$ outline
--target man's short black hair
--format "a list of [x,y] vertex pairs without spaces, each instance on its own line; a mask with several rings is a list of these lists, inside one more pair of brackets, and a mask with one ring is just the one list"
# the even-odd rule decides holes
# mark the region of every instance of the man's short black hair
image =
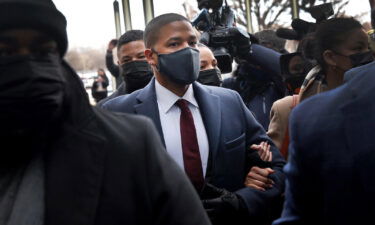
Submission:
[[169,14],[164,14],[157,17],[151,20],[147,25],[145,29],[144,36],[144,40],[146,48],[150,48],[154,46],[158,39],[159,32],[162,27],[173,22],[180,21],[186,21],[190,23],[188,19],[181,15],[173,13],[167,13]]
[[141,40],[143,41],[143,39],[144,31],[140,30],[130,30],[126,32],[120,37],[120,38],[117,45],[117,49],[120,49],[121,46],[126,44],[130,42]]

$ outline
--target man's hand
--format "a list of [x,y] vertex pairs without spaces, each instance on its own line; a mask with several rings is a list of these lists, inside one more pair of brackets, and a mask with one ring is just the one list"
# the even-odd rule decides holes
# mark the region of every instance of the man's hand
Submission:
[[203,206],[205,209],[213,224],[226,224],[226,221],[234,221],[241,216],[240,212],[244,211],[245,206],[240,199],[240,197],[233,193],[221,188],[218,188],[210,184],[206,183],[202,191],[201,195]]
[[108,51],[112,51],[117,45],[118,40],[116,39],[112,39],[109,43],[107,49]]
[[260,168],[256,166],[252,167],[246,178],[245,182],[245,186],[253,188],[259,190],[264,191],[268,188],[272,188],[274,182],[272,179],[268,178],[269,175],[275,172],[275,171],[270,168]]
[[272,151],[271,153],[270,148],[271,146],[266,142],[262,142],[258,145],[253,144],[250,148],[251,149],[258,151],[258,153],[261,159],[266,162],[271,162],[272,160]]

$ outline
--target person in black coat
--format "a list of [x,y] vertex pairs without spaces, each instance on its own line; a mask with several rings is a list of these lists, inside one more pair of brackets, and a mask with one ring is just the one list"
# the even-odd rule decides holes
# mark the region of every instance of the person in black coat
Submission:
[[0,130],[0,140],[2,147],[0,162],[0,204],[0,224],[51,224],[55,225],[78,224],[92,225],[139,224],[210,224],[197,195],[184,174],[170,158],[162,146],[161,141],[152,122],[142,117],[112,113],[91,107],[84,88],[78,76],[62,58],[67,50],[66,19],[55,7],[51,0],[22,0],[16,1],[0,0],[0,120],[3,129]]

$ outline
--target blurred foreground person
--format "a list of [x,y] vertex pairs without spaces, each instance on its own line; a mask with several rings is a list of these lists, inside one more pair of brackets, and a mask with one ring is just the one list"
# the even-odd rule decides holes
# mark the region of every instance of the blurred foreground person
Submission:
[[130,115],[105,113],[90,106],[86,93],[78,76],[62,59],[67,49],[66,20],[50,0],[0,0],[0,120],[1,124],[0,141],[2,145],[0,161],[0,224],[17,225],[31,224],[35,225],[50,224],[56,225],[77,224],[93,225],[98,224],[209,224],[208,219],[191,184],[165,151],[153,125],[146,119]]
[[221,86],[222,81],[221,72],[217,65],[218,65],[217,61],[214,56],[213,52],[210,49],[210,48],[203,44],[199,43],[198,46],[200,53],[200,72],[197,81],[201,83],[201,84],[213,86]]
[[311,225],[315,224],[330,225],[372,224],[375,208],[374,204],[375,198],[375,179],[374,175],[375,163],[375,136],[373,130],[375,122],[375,75],[375,62],[350,71],[358,73],[349,82],[334,90],[307,99],[294,109],[290,120],[291,136],[291,141],[289,161],[285,168],[287,179],[286,201],[282,217],[273,223],[275,225]]
[[[165,145],[168,152],[189,177],[197,191],[201,196],[202,202],[213,224],[263,224],[274,218],[271,209],[275,202],[279,200],[284,186],[284,178],[281,172],[284,162],[280,154],[263,130],[243,103],[239,94],[234,91],[223,88],[203,85],[196,82],[200,69],[200,61],[196,35],[189,20],[178,14],[171,13],[159,16],[150,21],[145,30],[146,59],[153,68],[155,78],[146,87],[131,94],[113,99],[102,106],[108,110],[143,115],[153,120]],[[265,165],[271,170],[264,169],[263,174],[268,184],[264,192],[245,186],[245,179],[248,171],[256,167],[264,168],[265,164],[256,150],[250,148],[254,145],[258,146],[262,143],[269,142],[273,160]]]
[[92,93],[92,97],[95,99],[96,103],[103,99],[107,97],[108,93],[107,88],[109,84],[109,81],[103,69],[99,69],[97,73],[98,73],[98,75],[96,79],[94,81],[91,88]]
[[118,64],[120,68],[119,73],[122,78],[125,82],[122,82],[115,92],[107,98],[102,100],[98,105],[99,107],[109,100],[122,95],[129,94],[137,90],[145,87],[150,81],[153,76],[153,72],[151,67],[146,60],[144,52],[145,51],[145,47],[143,39],[143,30],[130,30],[123,34],[120,38],[117,45],[117,49]]
[[[289,135],[288,128],[289,116],[292,109],[300,102],[311,96],[340,86],[343,82],[345,72],[350,69],[373,61],[373,57],[369,47],[367,35],[362,28],[361,24],[353,18],[334,18],[323,22],[318,28],[315,34],[314,44],[315,52],[313,57],[317,61],[318,65],[309,72],[304,82],[298,95],[288,96],[275,102],[272,107],[271,112],[271,120],[267,134],[271,137],[275,144],[281,151],[284,157],[288,156]],[[321,108],[319,104],[313,107]]]

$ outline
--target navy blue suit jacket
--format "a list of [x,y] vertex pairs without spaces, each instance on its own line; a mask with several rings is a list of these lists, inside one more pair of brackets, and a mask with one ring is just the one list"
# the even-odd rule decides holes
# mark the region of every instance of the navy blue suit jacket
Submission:
[[285,172],[287,176],[286,201],[282,217],[274,223],[274,225],[287,224],[317,224],[330,225],[361,224],[373,224],[375,212],[375,135],[374,131],[375,125],[375,62],[356,69],[356,74],[349,82],[334,90],[309,98],[292,111],[290,123],[291,138],[289,162],[285,167]]
[[[269,212],[273,203],[284,191],[284,175],[282,171],[285,162],[278,150],[273,144],[262,127],[254,118],[243,102],[239,94],[231,90],[217,87],[205,86],[194,81],[193,86],[195,97],[198,103],[207,133],[210,151],[209,156],[209,163],[206,177],[206,181],[220,188],[224,188],[237,194],[242,197],[249,210],[249,215],[255,218],[266,216]],[[152,80],[145,88],[128,95],[118,97],[104,104],[103,107],[111,111],[122,112],[143,115],[151,118],[154,122],[163,140],[164,140],[160,121],[155,89],[155,80]],[[263,141],[267,141],[272,144],[271,148],[273,156],[272,168],[276,171],[271,177],[275,183],[274,187],[264,192],[258,191],[244,186],[244,182],[246,175],[251,167],[258,165],[261,160],[256,152],[249,149],[252,144],[258,144]]]

